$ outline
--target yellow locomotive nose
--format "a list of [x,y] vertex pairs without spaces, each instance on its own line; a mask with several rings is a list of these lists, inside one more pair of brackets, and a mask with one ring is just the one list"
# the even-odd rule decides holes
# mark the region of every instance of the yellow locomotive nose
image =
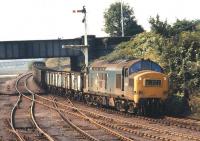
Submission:
[[151,71],[143,71],[138,74],[134,76],[134,100],[137,104],[140,100],[141,99],[157,99],[164,100],[167,98],[168,84],[168,79],[166,75],[162,73]]

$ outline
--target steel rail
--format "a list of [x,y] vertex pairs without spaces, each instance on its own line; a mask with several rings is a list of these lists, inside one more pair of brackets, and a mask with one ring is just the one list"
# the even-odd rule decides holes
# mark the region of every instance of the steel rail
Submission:
[[166,117],[158,119],[151,118],[142,116],[134,115],[129,113],[125,113],[109,109],[102,108],[98,108],[98,109],[103,111],[112,112],[116,114],[121,114],[119,115],[126,116],[136,118],[143,120],[148,121],[155,123],[159,123],[160,124],[169,126],[170,125],[181,128],[185,129],[189,129],[195,131],[200,131],[200,125],[198,124],[193,123],[192,125],[187,122],[187,123],[182,120],[181,121],[177,119],[177,120],[171,118],[170,120],[169,117]]
[[99,141],[99,140],[90,135],[84,131],[74,124],[73,125],[73,121],[72,123],[68,118],[65,117],[60,109],[58,109],[58,105],[56,103],[54,98],[54,104],[53,102],[55,109],[56,107],[57,111],[63,120],[67,123],[74,129],[86,138],[92,141]]
[[[68,112],[76,116],[88,121],[98,127],[101,128],[107,132],[118,138],[123,141],[133,141],[133,139],[131,139],[122,135],[121,134],[106,127],[100,123],[99,123],[95,120],[89,117],[82,112],[81,113],[81,109],[78,108],[73,105],[73,104],[69,99],[70,104],[71,104],[74,106],[69,107],[73,109],[74,109],[82,115],[80,116],[76,115],[78,114],[73,114],[72,112]],[[64,112],[67,112],[65,109]],[[58,103],[57,101],[56,105],[57,103],[59,104],[61,103]]]
[[13,108],[10,115],[11,116],[10,125],[12,129],[13,133],[15,133],[15,134],[18,138],[20,141],[25,141],[25,140],[15,128],[15,122],[14,118],[15,114],[20,102],[21,102],[22,95],[18,88],[18,84],[20,80],[28,75],[32,74],[31,73],[27,73],[29,74],[26,74],[17,79],[15,84],[15,88],[19,95],[18,94],[18,99]]
[[[24,84],[25,82],[25,86],[28,92],[32,94],[32,98],[31,111],[31,117],[34,124],[40,133],[41,133],[50,141],[54,141],[54,140],[48,133],[41,129],[37,123],[36,119],[35,118],[34,112],[35,102],[35,95],[27,86],[27,82],[28,78],[29,78],[33,75],[31,75],[25,80]],[[21,95],[26,96],[24,94]]]
[[[174,132],[175,131],[170,131],[162,129],[155,128],[146,126],[146,125],[137,124],[137,125],[130,123],[126,121],[123,121],[124,124],[125,122],[129,124],[130,126],[135,127],[140,127],[150,130],[162,133],[166,133],[170,135],[175,135],[181,137],[183,137],[189,139],[196,140],[200,141],[200,139],[197,137],[193,136],[180,133]],[[58,102],[56,102],[56,103],[66,107],[71,108],[75,110],[79,110],[75,107],[71,106]],[[36,96],[37,96],[48,101],[49,101],[53,102],[53,100],[40,96],[36,94]],[[90,112],[88,111],[84,111],[86,110],[78,109],[81,111],[86,112]],[[141,119],[145,119],[147,120],[152,118],[148,118],[145,117]],[[137,118],[139,118],[142,116],[137,116]],[[42,104],[44,103],[39,103]],[[56,110],[55,108],[54,110]],[[152,120],[154,120],[153,118]]]
[[[115,132],[108,128],[102,125],[101,125],[98,123],[94,121],[90,118],[86,116],[83,116],[85,120],[86,120],[92,123],[106,131],[115,136],[119,138],[120,140],[125,141],[133,141],[133,139],[128,138],[116,132]],[[47,107],[51,109],[58,110],[56,108],[43,103],[44,102],[39,101],[35,99],[34,100],[35,102]],[[30,100],[33,100],[27,96],[23,95],[24,97]],[[71,106],[71,108],[77,110],[78,112],[78,109],[74,107]],[[49,101],[53,102],[53,100],[46,99]],[[59,104],[58,101],[57,103]]]
[[[129,126],[136,127],[144,128],[145,129],[155,131],[161,133],[165,133],[171,135],[173,135],[189,139],[200,141],[200,138],[195,136],[188,135],[181,133],[176,132],[174,131],[170,131],[165,129],[161,129],[153,127],[147,126],[148,125],[143,125],[138,123],[134,124],[124,120],[122,121],[118,119],[114,119],[106,116],[98,114],[99,113],[92,112],[86,111],[88,110],[79,109],[80,111],[85,112],[91,114],[95,115],[93,114],[95,114],[104,118],[104,119],[108,119],[110,118],[110,121],[115,121],[128,124]],[[79,110],[76,107],[67,105],[59,102],[55,102],[58,104],[65,107],[74,109],[75,110]],[[37,96],[48,101],[52,101],[53,102],[52,100],[38,95],[35,96]],[[70,103],[72,103],[71,100]]]
[[100,115],[100,114],[94,112],[90,112],[85,110],[85,112],[89,113],[90,114],[104,118],[104,120],[106,120],[110,119],[110,121],[114,121],[118,122],[125,123],[130,126],[139,128],[143,128],[149,130],[155,131],[161,133],[165,133],[171,135],[173,135],[189,139],[200,141],[200,138],[196,136],[188,135],[181,133],[179,133],[177,132],[164,129],[161,129],[145,125],[143,125],[139,123],[134,124],[129,122],[125,120],[122,121],[122,120],[112,118],[104,115]]
[[[111,118],[110,118],[103,116],[104,117],[102,121],[99,119],[95,119],[93,118],[96,122],[102,125],[104,125],[111,128],[124,131],[135,134],[136,135],[141,137],[145,137],[153,139],[156,139],[164,141],[174,141],[176,140],[172,140],[164,137],[157,136],[147,133],[146,133],[139,131],[134,130],[129,128],[121,127],[121,126],[110,123],[111,122],[116,121],[115,119]],[[73,106],[75,105],[71,102],[72,101],[68,99],[69,103]],[[97,115],[93,113],[93,116],[94,114],[97,118],[98,118],[102,116],[103,115],[97,114],[101,116],[96,116]],[[85,112],[91,113],[93,112],[86,111]],[[75,114],[71,112],[71,113],[68,114]],[[122,123],[126,123],[124,122],[119,122]],[[82,112],[81,113],[82,115]]]

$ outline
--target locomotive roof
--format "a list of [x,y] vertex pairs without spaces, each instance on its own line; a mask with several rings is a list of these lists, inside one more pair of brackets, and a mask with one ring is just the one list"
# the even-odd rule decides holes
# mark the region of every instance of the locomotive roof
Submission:
[[[153,61],[149,59],[134,59],[132,60],[118,60],[110,62],[103,60],[97,60],[93,62],[90,66],[91,69],[104,70],[122,70],[124,68],[130,68],[135,64],[139,62],[150,62],[156,65],[152,66],[151,64],[148,69],[148,70],[152,70],[160,72],[162,72],[162,67]],[[138,71],[138,69],[140,70],[144,70],[148,68],[143,67],[145,68],[137,68],[137,66],[134,66],[136,67],[132,68],[133,70],[130,70],[130,73]],[[136,69],[135,71],[134,68]]]
[[94,67],[109,68],[113,68],[118,69],[116,68],[120,69],[124,67],[127,68],[128,68],[132,65],[144,59],[136,59],[134,60],[118,60],[110,62],[103,60],[98,60],[92,63],[90,67]]

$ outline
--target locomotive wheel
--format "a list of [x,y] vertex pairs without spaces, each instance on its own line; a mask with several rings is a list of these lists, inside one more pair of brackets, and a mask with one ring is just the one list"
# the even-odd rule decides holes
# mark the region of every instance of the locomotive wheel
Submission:
[[115,103],[115,107],[117,111],[123,111],[124,109],[123,110],[123,106],[121,102],[122,101],[116,101]]
[[92,105],[96,107],[98,105],[97,100],[98,99],[94,96],[91,97]]
[[79,101],[83,101],[83,93],[81,92],[79,92]]
[[134,113],[134,106],[131,102],[128,106],[128,108],[127,112],[130,113]]
[[97,106],[98,107],[102,107],[103,103],[103,101],[102,97],[98,96],[97,98],[96,96]]
[[67,89],[64,93],[64,96],[67,97],[68,97],[68,94]]
[[69,95],[68,95],[70,100],[74,99],[73,98],[73,92],[71,91],[69,91]]
[[91,97],[89,95],[85,95],[85,98],[84,96],[86,104],[88,105],[92,105]]
[[74,92],[74,100],[80,101],[81,100],[80,93],[78,92]]

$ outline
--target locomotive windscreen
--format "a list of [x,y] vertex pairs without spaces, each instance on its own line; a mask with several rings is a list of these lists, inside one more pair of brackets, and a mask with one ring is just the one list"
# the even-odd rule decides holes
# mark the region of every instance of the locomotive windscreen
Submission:
[[129,69],[129,75],[136,72],[143,70],[152,70],[158,72],[163,72],[162,68],[157,64],[156,63],[149,60],[144,60],[140,61],[132,65]]

